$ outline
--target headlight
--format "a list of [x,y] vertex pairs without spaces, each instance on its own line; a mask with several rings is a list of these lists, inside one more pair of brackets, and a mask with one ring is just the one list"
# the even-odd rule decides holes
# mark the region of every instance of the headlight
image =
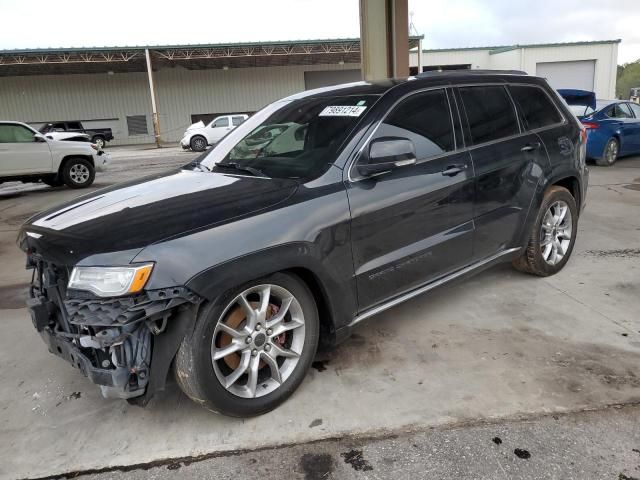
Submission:
[[75,267],[72,272],[68,285],[69,289],[87,290],[101,297],[110,297],[136,293],[142,290],[150,277],[153,268],[153,264],[145,264],[133,267]]

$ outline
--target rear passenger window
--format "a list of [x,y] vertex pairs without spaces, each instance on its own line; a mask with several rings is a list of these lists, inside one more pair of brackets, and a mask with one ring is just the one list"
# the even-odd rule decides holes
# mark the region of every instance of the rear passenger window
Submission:
[[240,116],[233,116],[232,119],[232,125],[234,126],[238,126],[244,122],[244,117]]
[[451,115],[447,98],[445,91],[440,89],[412,95],[393,109],[378,129],[376,137],[400,137],[412,140],[416,149],[416,156],[420,160],[454,150],[455,146]]
[[479,144],[518,134],[519,130],[513,105],[504,87],[500,86],[475,86],[473,87],[463,87],[459,89],[461,95],[469,126],[471,137],[474,144]]
[[522,117],[528,129],[535,129],[563,122],[563,118],[546,93],[541,88],[530,86],[509,86],[510,90]]

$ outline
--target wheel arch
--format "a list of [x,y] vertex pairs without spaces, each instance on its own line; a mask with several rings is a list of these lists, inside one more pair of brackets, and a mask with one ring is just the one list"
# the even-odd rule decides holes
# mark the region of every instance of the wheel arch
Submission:
[[95,165],[93,157],[91,155],[77,154],[71,154],[69,155],[65,155],[62,159],[58,168],[58,175],[61,175],[63,169],[66,163],[71,160],[75,158],[81,158],[86,160],[90,162],[95,169]]
[[578,212],[580,212],[581,202],[581,190],[580,183],[576,175],[569,175],[558,179],[548,184],[545,190],[552,186],[560,186],[566,188],[571,194],[575,199]]
[[326,347],[336,343],[336,331],[349,323],[356,313],[357,307],[354,283],[346,285],[339,275],[333,273],[323,264],[321,252],[316,251],[315,245],[299,242],[266,249],[235,259],[205,270],[192,277],[185,285],[208,301],[215,301],[218,297],[231,288],[278,272],[292,274],[299,278],[310,290],[317,305],[320,322],[321,344]]

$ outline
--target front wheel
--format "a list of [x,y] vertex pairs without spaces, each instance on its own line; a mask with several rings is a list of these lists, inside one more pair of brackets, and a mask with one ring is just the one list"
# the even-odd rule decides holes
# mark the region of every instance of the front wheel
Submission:
[[605,147],[603,155],[601,159],[596,159],[596,164],[599,166],[609,166],[613,165],[616,161],[619,153],[619,144],[617,138],[611,138],[607,143]]
[[200,312],[192,335],[184,338],[175,359],[177,383],[187,395],[210,410],[232,416],[247,417],[266,413],[281,404],[298,388],[310,366],[317,349],[319,332],[319,322],[316,304],[309,289],[297,276],[281,273],[277,273],[260,280],[251,282],[229,292]]
[[578,214],[576,203],[574,198],[566,188],[558,186],[552,186],[545,193],[543,201],[533,226],[527,247],[521,256],[513,262],[514,267],[518,270],[540,276],[547,276],[555,274],[562,269],[567,262],[572,252],[577,232]]
[[67,160],[62,169],[62,177],[63,181],[68,187],[76,189],[89,187],[93,182],[95,178],[95,169],[92,163],[83,158],[72,158]]
[[204,151],[207,147],[207,141],[204,136],[199,135],[195,135],[197,136],[192,137],[190,141],[190,146],[193,151],[200,152]]

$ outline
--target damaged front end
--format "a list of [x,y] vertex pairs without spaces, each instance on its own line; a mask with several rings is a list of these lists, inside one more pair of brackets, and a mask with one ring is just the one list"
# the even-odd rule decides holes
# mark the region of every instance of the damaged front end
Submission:
[[28,258],[28,267],[33,269],[30,297],[27,304],[33,323],[52,353],[68,361],[99,387],[105,398],[137,399],[137,403],[145,404],[155,392],[163,388],[169,367],[181,340],[193,325],[201,298],[184,287],[146,291],[130,296],[111,298],[98,297],[87,291],[67,289],[71,268],[52,264],[33,254]]

